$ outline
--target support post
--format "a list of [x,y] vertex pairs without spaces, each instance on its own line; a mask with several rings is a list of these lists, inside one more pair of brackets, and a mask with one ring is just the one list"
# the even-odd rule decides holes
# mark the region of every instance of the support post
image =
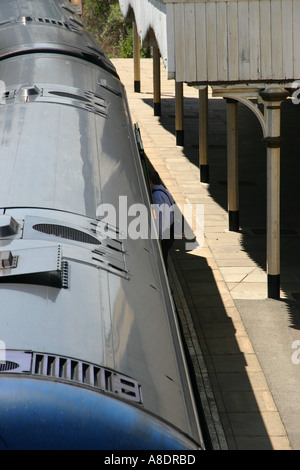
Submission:
[[183,83],[181,82],[175,82],[175,123],[176,141],[176,145],[179,146],[183,146],[184,144],[184,108],[183,87]]
[[259,93],[265,105],[266,135],[265,141],[267,146],[267,265],[268,287],[268,297],[274,299],[280,299],[280,146],[281,142],[280,131],[281,107],[282,102],[286,99],[289,94],[285,89],[279,88],[269,88]]
[[238,102],[232,99],[226,99],[227,105],[227,188],[228,206],[229,230],[232,231],[239,232],[239,179],[238,172],[239,174],[238,165]]
[[157,116],[161,116],[161,88],[160,67],[160,54],[159,49],[157,45],[153,45],[153,89],[154,89],[153,93],[154,115]]
[[209,183],[209,176],[208,153],[208,86],[199,89],[199,159],[200,177],[200,181],[205,183]]
[[134,65],[134,91],[138,93],[140,93],[141,88],[140,73],[140,39],[138,34],[136,22],[134,22],[133,25],[133,43]]

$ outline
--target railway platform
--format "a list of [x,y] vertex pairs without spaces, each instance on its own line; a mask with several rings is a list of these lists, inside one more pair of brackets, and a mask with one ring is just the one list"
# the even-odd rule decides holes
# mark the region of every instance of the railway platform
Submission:
[[133,122],[139,125],[146,155],[179,205],[202,205],[204,209],[204,241],[197,246],[187,249],[187,239],[176,240],[172,249],[168,276],[194,368],[198,388],[213,450],[300,450],[300,409],[298,395],[300,387],[300,253],[299,143],[300,109],[289,100],[283,106],[282,132],[286,142],[282,145],[281,222],[281,300],[267,299],[265,222],[266,150],[264,146],[259,123],[249,110],[239,104],[240,208],[240,232],[228,231],[226,172],[226,110],[224,100],[209,96],[209,183],[200,183],[198,163],[198,90],[184,86],[184,146],[176,146],[175,131],[175,85],[173,80],[167,80],[163,65],[161,72],[161,117],[153,116],[153,92],[152,59],[141,59],[141,93],[134,92],[133,59],[113,59],[114,64],[126,89]]

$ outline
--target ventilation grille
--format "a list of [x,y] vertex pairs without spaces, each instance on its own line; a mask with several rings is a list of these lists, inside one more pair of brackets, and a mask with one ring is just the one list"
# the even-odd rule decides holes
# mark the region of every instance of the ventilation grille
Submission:
[[63,29],[78,33],[81,33],[83,28],[83,24],[75,18],[69,17],[69,21],[61,21],[49,18],[38,17],[28,16],[21,16],[16,19],[17,23],[21,23],[25,25],[36,23],[34,24],[42,24],[50,26],[54,26],[63,28]]
[[18,369],[19,368],[19,364],[11,361],[7,361],[3,363],[0,363],[0,372],[4,372]]
[[141,402],[140,392],[138,383],[129,377],[122,375],[112,370],[104,368],[88,363],[61,356],[33,353],[33,375],[39,375],[85,384],[112,393],[117,394],[121,397],[137,402]]
[[47,84],[22,84],[17,88],[6,89],[4,93],[0,96],[1,100],[1,106],[16,103],[31,103],[35,102],[50,103],[70,106],[91,112],[102,117],[108,117],[108,109],[107,104],[104,98],[98,94],[91,91],[86,91],[71,87],[55,85],[54,83],[51,87]]
[[[50,237],[55,237],[60,239],[61,243],[74,245],[78,243],[88,244],[86,255],[78,253],[69,253],[68,257],[84,262],[91,263],[98,268],[103,269],[126,279],[130,279],[130,274],[126,264],[126,253],[124,248],[123,241],[119,239],[121,235],[116,227],[108,226],[100,221],[96,223],[94,221],[82,230],[69,226],[62,225],[56,220],[50,223],[50,219],[45,219],[33,217],[26,217],[24,225],[23,236],[24,239],[50,239]],[[64,287],[64,280],[66,277],[66,285],[68,272],[64,273],[64,265],[61,266],[61,279]]]
[[[86,362],[67,357],[49,354],[40,353],[23,351],[6,351],[6,362],[0,362],[0,373],[19,373],[29,375],[45,377],[51,379],[65,381],[84,385],[106,392],[114,394],[123,399],[129,400],[138,403],[142,403],[141,391],[140,386],[137,381],[125,375],[119,373],[113,370],[102,367]],[[14,361],[9,360],[12,357]]]
[[77,91],[68,91],[67,88],[64,90],[43,90],[43,97],[42,97],[44,101],[51,102],[50,96],[57,97],[57,101],[53,97],[54,102],[58,102],[62,104],[67,104],[75,106],[105,117],[107,116],[107,108],[105,100],[99,95],[95,93],[88,91],[83,92]]
[[44,233],[48,235],[52,235],[56,237],[64,238],[70,240],[77,241],[83,243],[100,245],[100,241],[96,238],[86,233],[68,226],[61,225],[55,224],[48,224],[44,223],[42,224],[37,224],[32,227],[35,230]]
[[[64,258],[89,264],[99,269],[105,270],[129,280],[131,275],[126,262],[127,255],[124,245],[123,240],[118,238],[122,236],[116,227],[110,226],[91,220],[87,220],[84,225],[64,225],[60,220],[37,217],[26,216],[23,229],[23,240],[50,240],[64,245],[63,254]],[[59,272],[63,288],[67,284],[68,270],[63,259]],[[79,247],[79,250],[69,249],[70,245]],[[0,283],[1,281],[1,269],[0,271]]]

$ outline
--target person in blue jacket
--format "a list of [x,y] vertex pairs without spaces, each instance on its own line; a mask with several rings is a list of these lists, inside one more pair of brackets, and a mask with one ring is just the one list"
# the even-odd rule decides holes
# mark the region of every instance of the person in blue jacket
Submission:
[[168,268],[168,253],[174,242],[174,207],[175,203],[172,196],[162,183],[158,173],[154,170],[152,170],[149,175],[151,191],[152,191],[153,202],[155,207],[156,216],[158,220],[159,237],[160,237],[163,256],[166,268]]

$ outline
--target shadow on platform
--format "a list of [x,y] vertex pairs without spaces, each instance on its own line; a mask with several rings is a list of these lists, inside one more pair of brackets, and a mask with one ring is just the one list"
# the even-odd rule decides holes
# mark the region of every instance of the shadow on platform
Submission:
[[[299,329],[300,323],[298,316],[300,305],[300,208],[299,186],[300,164],[299,152],[300,144],[300,105],[294,105],[290,99],[282,104],[282,136],[284,140],[281,150],[281,287],[286,297],[283,301],[288,308],[292,327]],[[240,214],[241,248],[263,271],[266,267],[266,148],[263,142],[263,134],[259,123],[255,115],[245,106],[239,103],[239,178]],[[227,163],[226,102],[222,99],[209,99],[209,135],[208,139],[209,153],[209,193],[217,204],[227,211]],[[198,167],[198,98],[184,98],[185,115],[184,120],[184,143],[183,152],[192,164]],[[160,123],[169,132],[175,135],[175,100],[171,98],[162,98]],[[145,99],[146,104],[153,107],[152,99]]]
[[[236,331],[232,319],[228,314],[231,310],[234,315],[235,309],[230,307],[230,298],[228,306],[224,305],[224,300],[221,296],[208,259],[203,256],[197,256],[187,249],[192,240],[183,239],[176,239],[170,253],[175,272],[169,269],[169,279],[180,323],[190,370],[193,386],[206,445],[208,449],[215,449],[218,439],[218,427],[212,415],[212,392],[217,404],[218,414],[225,436],[228,448],[233,450],[269,450],[273,448],[247,372],[253,365],[248,363],[250,356],[246,358],[239,346],[235,335],[244,334]],[[193,348],[190,343],[193,333],[185,334],[185,327],[191,328],[191,325],[184,325],[188,320],[187,315],[193,324],[193,330],[201,347],[201,352],[204,361],[197,370],[195,360],[190,352]],[[179,284],[184,294],[184,302],[176,288],[175,275],[178,279]],[[210,385],[208,390],[208,385],[203,368],[204,363],[208,373]],[[149,171],[153,167],[146,154],[146,163]],[[186,228],[188,223],[182,219]],[[188,314],[187,314],[185,303],[187,304]]]
[[[229,315],[230,307],[225,308],[224,302],[220,295],[214,276],[206,258],[194,255],[186,251],[184,239],[175,241],[171,254],[174,267],[185,297],[206,366],[217,407],[229,450],[269,450],[273,448],[247,371],[253,367],[251,355],[246,355],[241,351],[236,338],[237,332]],[[203,406],[203,413],[210,430],[212,428],[211,421],[205,406],[213,408],[212,398],[209,394]],[[174,298],[179,314],[182,307],[178,297],[174,291]],[[200,388],[199,393],[204,392]]]

